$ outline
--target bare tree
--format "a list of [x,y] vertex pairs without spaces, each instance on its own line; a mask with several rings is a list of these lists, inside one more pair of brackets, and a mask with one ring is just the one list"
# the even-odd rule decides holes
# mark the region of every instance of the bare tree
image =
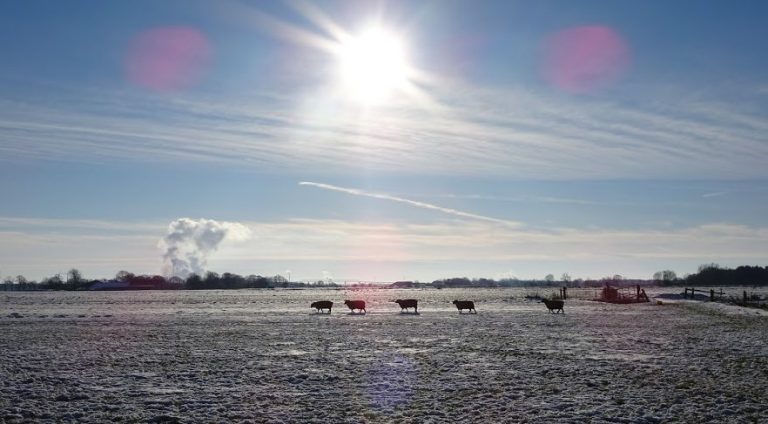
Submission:
[[5,277],[3,280],[4,290],[8,291],[9,290],[13,290],[14,286],[14,282],[12,278],[10,277]]
[[84,279],[81,272],[75,268],[71,268],[67,273],[67,283],[70,289],[77,289],[84,281]]
[[18,275],[16,278],[16,283],[18,284],[18,288],[22,290],[27,289],[28,284],[28,280],[22,275]]
[[116,273],[115,279],[122,282],[127,282],[135,276],[134,274],[124,270],[122,270]]
[[653,279],[657,282],[669,282],[673,281],[677,279],[676,273],[674,271],[670,270],[662,270],[664,271],[659,271],[653,274]]

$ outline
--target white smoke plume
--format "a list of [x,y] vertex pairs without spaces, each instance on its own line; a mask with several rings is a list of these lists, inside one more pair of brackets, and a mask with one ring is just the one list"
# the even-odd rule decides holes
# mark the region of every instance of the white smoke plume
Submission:
[[242,241],[251,238],[251,230],[243,224],[232,222],[223,222],[207,219],[180,218],[169,224],[167,233],[159,243],[159,247],[164,250],[163,259],[163,273],[167,276],[176,276],[185,278],[192,273],[200,275],[205,271],[208,257],[212,252],[216,251],[223,241]]
[[322,281],[324,281],[326,283],[333,283],[334,281],[333,276],[330,272],[326,271],[322,271]]

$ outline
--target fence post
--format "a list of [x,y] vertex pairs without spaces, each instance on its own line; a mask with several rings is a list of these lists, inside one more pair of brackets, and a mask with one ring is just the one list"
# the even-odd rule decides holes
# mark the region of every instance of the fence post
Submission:
[[743,300],[745,304],[747,301],[747,292],[745,291],[743,291]]
[[715,293],[714,289],[711,289],[710,292],[710,301],[714,301],[715,299]]

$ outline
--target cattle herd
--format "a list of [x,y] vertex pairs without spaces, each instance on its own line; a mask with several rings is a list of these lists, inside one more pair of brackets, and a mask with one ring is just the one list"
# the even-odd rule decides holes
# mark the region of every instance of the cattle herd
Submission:
[[[398,299],[393,301],[401,307],[401,313],[408,312],[409,309],[413,309],[413,314],[418,314],[418,299]],[[345,300],[344,304],[350,309],[351,313],[363,314],[366,313],[366,302],[363,300]],[[551,313],[564,313],[563,309],[564,303],[562,300],[553,300],[543,299],[542,301]],[[465,300],[454,300],[453,303],[461,314],[465,309],[470,313],[477,313],[475,306],[473,301]],[[311,303],[310,307],[316,309],[318,313],[324,313],[325,309],[330,315],[333,305],[332,301],[325,300]]]

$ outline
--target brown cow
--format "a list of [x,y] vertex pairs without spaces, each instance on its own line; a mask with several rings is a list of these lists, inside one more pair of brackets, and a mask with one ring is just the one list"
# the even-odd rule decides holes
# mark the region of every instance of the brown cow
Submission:
[[366,308],[366,302],[362,300],[345,300],[344,304],[348,306],[352,313],[356,310],[360,311],[360,313],[367,313]]

